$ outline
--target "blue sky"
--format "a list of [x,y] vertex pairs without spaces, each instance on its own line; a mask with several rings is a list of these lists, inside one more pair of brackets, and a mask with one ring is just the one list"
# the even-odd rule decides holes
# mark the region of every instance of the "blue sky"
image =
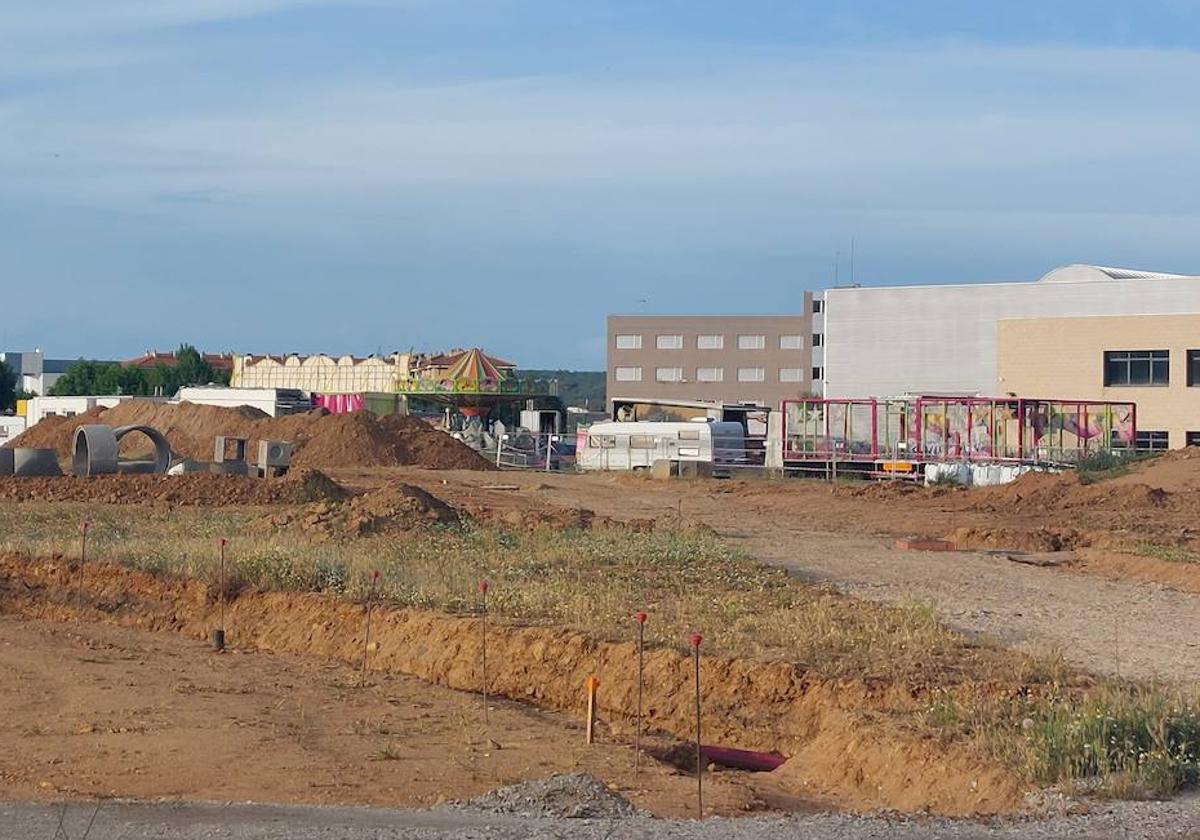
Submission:
[[856,280],[868,284],[1034,279],[1052,266],[1079,261],[1198,273],[1200,14],[1191,2],[785,2],[502,0],[6,0],[0,31],[0,350],[41,346],[52,356],[126,357],[186,340],[215,351],[356,353],[478,344],[529,367],[602,368],[604,317],[608,312],[777,312],[797,310],[802,291],[831,285],[838,250],[843,280],[854,236]]

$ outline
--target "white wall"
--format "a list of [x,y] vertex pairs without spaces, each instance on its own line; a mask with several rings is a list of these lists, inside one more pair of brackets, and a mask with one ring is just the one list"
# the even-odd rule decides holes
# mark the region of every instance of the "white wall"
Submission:
[[198,386],[181,388],[177,394],[178,400],[197,404],[233,408],[244,406],[254,407],[274,417],[278,411],[278,397],[276,388],[227,388]]
[[22,433],[26,427],[26,418],[18,416],[0,415],[0,446]]
[[1098,315],[1200,313],[1200,277],[1072,282],[1048,282],[830,289],[825,291],[825,397],[880,397],[911,393],[1003,393],[997,380],[997,321],[1002,318],[1059,317]]

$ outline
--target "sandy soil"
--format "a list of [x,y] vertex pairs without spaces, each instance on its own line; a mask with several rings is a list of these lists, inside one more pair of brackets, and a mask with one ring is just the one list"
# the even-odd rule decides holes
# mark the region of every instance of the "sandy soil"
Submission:
[[[1137,561],[1102,550],[1074,551],[1075,562],[1052,569],[1017,564],[990,553],[967,551],[940,553],[894,550],[897,536],[944,536],[964,527],[1032,533],[1047,527],[1090,526],[1097,539],[1107,534],[1098,527],[1112,513],[1102,508],[1073,514],[1066,524],[1061,513],[1032,507],[1008,510],[966,492],[888,493],[888,488],[849,488],[799,480],[746,482],[656,482],[638,477],[504,473],[503,483],[517,490],[478,489],[496,485],[498,479],[465,473],[434,473],[408,470],[404,477],[455,503],[470,500],[497,510],[534,504],[580,506],[617,519],[653,518],[705,523],[763,561],[787,567],[804,579],[827,583],[851,595],[896,604],[931,604],[951,626],[1037,652],[1060,653],[1069,662],[1099,673],[1192,682],[1200,681],[1200,644],[1192,630],[1200,621],[1200,567],[1189,564]],[[336,478],[354,486],[373,486],[392,471],[338,472]],[[1154,522],[1156,528],[1170,530],[1188,526],[1167,510]],[[1124,487],[1140,486],[1122,478]]]
[[[486,725],[479,696],[432,686],[413,678],[372,672],[367,689],[357,688],[358,672],[340,662],[312,657],[258,653],[212,654],[200,643],[169,633],[153,633],[79,622],[61,623],[0,616],[0,709],[0,799],[124,798],[175,798],[401,806],[425,806],[471,796],[519,780],[584,769],[597,774],[639,806],[659,815],[687,815],[694,806],[694,779],[651,760],[635,780],[632,750],[611,742],[586,747],[577,721],[505,701],[494,702]],[[763,802],[745,774],[727,772],[710,776],[705,798],[714,813],[740,813]]]

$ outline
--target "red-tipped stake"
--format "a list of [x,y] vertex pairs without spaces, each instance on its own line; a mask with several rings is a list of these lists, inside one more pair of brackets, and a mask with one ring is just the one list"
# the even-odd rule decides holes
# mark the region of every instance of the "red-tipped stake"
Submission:
[[702,635],[695,633],[690,636],[689,641],[694,654],[695,703],[696,707],[696,750],[698,818],[703,819],[703,796],[702,792],[703,784],[703,761],[701,745],[701,695],[700,672],[700,648],[702,641]]
[[633,616],[638,626],[638,665],[637,688],[637,715],[635,739],[635,778],[640,770],[641,740],[643,725],[643,696],[644,654],[644,626],[648,616],[645,612],[638,612]]
[[76,605],[78,610],[82,608],[82,594],[84,567],[86,563],[87,537],[90,526],[90,522],[84,521],[80,525],[81,542],[80,553],[80,567],[77,582]]
[[482,692],[484,709],[485,725],[490,722],[489,703],[489,687],[487,665],[487,597],[489,586],[487,580],[480,580],[477,589],[481,597],[481,640]]
[[371,576],[371,582],[368,595],[364,637],[364,651],[360,681],[360,687],[365,687],[366,679],[369,662],[370,646],[370,636],[371,620],[377,585],[380,575],[379,570],[373,570]]

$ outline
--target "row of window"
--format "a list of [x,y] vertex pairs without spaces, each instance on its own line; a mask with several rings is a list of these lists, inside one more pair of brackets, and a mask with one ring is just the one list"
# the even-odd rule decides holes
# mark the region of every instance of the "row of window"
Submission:
[[[1138,430],[1135,439],[1135,449],[1141,451],[1165,451],[1169,449],[1169,432],[1156,430]],[[1200,446],[1200,431],[1186,431],[1184,445],[1189,447],[1194,446]],[[1122,448],[1122,443],[1114,436],[1112,443],[1115,448]]]
[[[1121,351],[1105,351],[1104,356],[1104,385],[1110,387],[1141,386],[1167,386],[1170,382],[1170,354],[1168,350],[1125,350]],[[1187,386],[1200,388],[1200,350],[1187,350]]]
[[[725,369],[720,367],[697,367],[694,381],[711,383],[725,381]],[[736,371],[737,382],[766,382],[766,369],[762,367],[739,367]],[[686,381],[683,367],[657,367],[655,371],[655,380],[659,382],[682,382]],[[619,382],[639,382],[643,380],[643,369],[639,367],[616,367],[614,371],[615,380]],[[778,381],[785,383],[799,383],[804,381],[804,371],[800,368],[778,368]],[[811,373],[814,380],[820,380],[824,374],[820,367],[813,367]]]
[[[736,345],[739,350],[762,350],[766,348],[766,336],[759,334],[741,334],[736,336]],[[680,334],[660,334],[655,336],[655,348],[661,350],[684,350],[684,336]],[[726,336],[718,334],[710,334],[696,336],[696,350],[717,350],[724,349]],[[639,350],[643,348],[643,337],[639,334],[617,334],[615,338],[615,347],[619,350]],[[778,336],[779,350],[800,350],[804,348],[804,336],[796,334]],[[813,334],[811,343],[815,347],[822,345],[822,334]]]

